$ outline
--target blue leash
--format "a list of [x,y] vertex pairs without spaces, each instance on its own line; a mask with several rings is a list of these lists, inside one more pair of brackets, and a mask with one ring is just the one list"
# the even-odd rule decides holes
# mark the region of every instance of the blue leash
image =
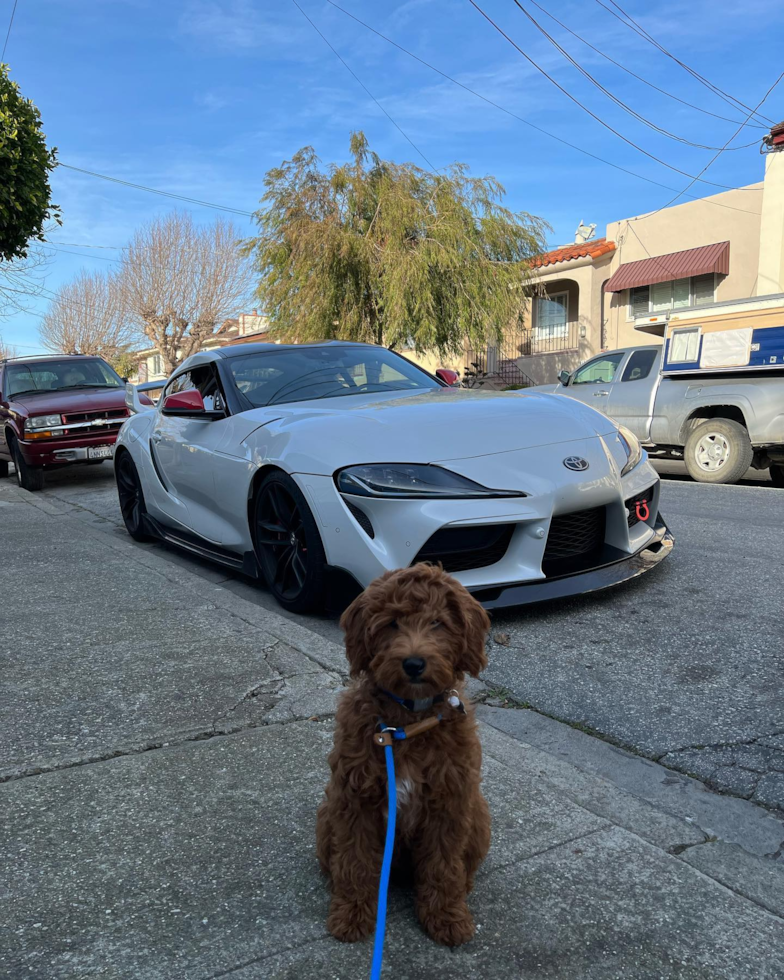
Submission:
[[[373,740],[378,744],[384,745],[388,788],[388,811],[385,844],[379,886],[375,935],[370,980],[380,980],[385,932],[388,887],[395,840],[396,812],[397,805],[393,745],[395,741],[405,740],[433,727],[441,722],[443,716],[439,714],[403,728],[389,728],[379,719],[381,734],[376,733]],[[465,709],[459,699],[455,697],[460,710],[465,714]],[[451,697],[449,703],[454,704]],[[400,701],[393,695],[389,696]],[[389,741],[384,737],[388,735]]]
[[[370,980],[380,980],[382,966],[386,919],[388,886],[394,846],[396,821],[396,789],[393,750],[392,746],[388,745],[384,747],[387,774],[388,792],[388,812],[385,844],[379,886],[376,926]],[[386,726],[382,726],[382,730],[386,732]]]

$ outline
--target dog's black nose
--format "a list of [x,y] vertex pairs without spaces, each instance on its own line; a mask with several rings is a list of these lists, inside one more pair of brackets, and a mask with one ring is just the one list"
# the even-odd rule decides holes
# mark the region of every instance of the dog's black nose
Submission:
[[412,658],[408,658],[403,661],[403,668],[408,675],[412,678],[415,678],[421,675],[425,669],[425,660],[421,658],[413,657]]

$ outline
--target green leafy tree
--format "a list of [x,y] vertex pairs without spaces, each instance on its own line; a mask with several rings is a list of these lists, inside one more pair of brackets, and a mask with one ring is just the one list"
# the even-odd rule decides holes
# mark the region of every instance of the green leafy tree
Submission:
[[515,213],[501,205],[506,191],[494,177],[473,178],[462,163],[435,174],[414,165],[383,161],[369,149],[365,136],[359,131],[351,135],[351,162],[323,168],[313,149],[307,146],[266,175],[262,207],[255,215],[261,233],[244,244],[253,258],[260,278],[257,295],[278,337],[301,342],[332,338],[373,342],[396,348],[412,342],[417,351],[458,352],[466,340],[476,346],[501,338],[505,329],[521,319],[534,281],[531,260],[544,249],[546,223],[526,213]]
[[7,65],[0,66],[0,260],[10,260],[26,257],[29,240],[44,240],[44,223],[51,218],[60,223],[59,209],[51,203],[50,172],[56,165],[56,149],[48,150],[42,130],[39,111],[33,103],[21,95],[17,84],[9,79]]

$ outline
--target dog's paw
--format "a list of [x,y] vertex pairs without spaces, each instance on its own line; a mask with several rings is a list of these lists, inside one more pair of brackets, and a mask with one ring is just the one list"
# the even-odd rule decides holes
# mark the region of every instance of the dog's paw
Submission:
[[449,946],[457,946],[468,941],[474,936],[475,930],[474,921],[465,903],[460,903],[454,906],[436,911],[431,911],[420,915],[422,924],[429,936],[438,943]]
[[375,908],[371,908],[367,903],[359,903],[333,899],[327,921],[327,926],[331,934],[341,942],[356,942],[366,937],[373,931],[375,924]]

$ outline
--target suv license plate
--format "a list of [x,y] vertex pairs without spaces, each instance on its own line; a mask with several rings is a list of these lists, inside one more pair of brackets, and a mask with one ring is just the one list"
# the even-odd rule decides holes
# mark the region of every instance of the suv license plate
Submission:
[[105,446],[103,447],[88,447],[88,459],[102,459],[111,458],[113,455],[113,446]]

